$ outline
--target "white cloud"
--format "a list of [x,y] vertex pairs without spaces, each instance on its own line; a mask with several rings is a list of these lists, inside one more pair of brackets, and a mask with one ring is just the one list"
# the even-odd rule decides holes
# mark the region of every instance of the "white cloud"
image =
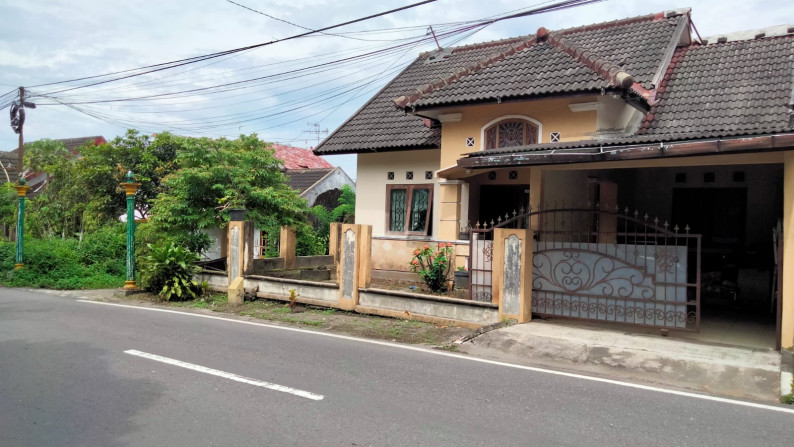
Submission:
[[[6,19],[0,33],[0,95],[15,85],[30,85],[126,69],[264,42],[300,33],[302,30],[219,0],[142,0],[131,2],[92,0],[0,0],[0,16]],[[167,123],[186,129],[203,122],[205,131],[230,136],[259,129],[262,138],[305,146],[316,145],[306,125],[328,115],[319,125],[332,131],[372,95],[367,94],[343,104],[354,92],[277,117],[222,127],[205,127],[225,122],[230,114],[266,115],[297,106],[296,102],[309,96],[379,72],[391,62],[385,58],[364,72],[364,62],[288,82],[270,82],[220,95],[199,92],[182,97],[124,105],[91,105],[94,109],[128,120]],[[789,0],[702,0],[686,2],[663,0],[614,0],[558,12],[495,23],[462,43],[492,40],[533,33],[541,26],[558,29],[693,6],[692,18],[702,36],[794,22],[794,9]],[[324,37],[297,39],[240,54],[179,75],[164,72],[143,83],[138,78],[123,85],[109,84],[90,93],[79,89],[70,95],[76,99],[140,96],[181,89],[197,88],[268,74],[344,56],[343,51],[360,52],[376,47],[379,43]],[[333,32],[415,26],[471,20],[540,3],[532,0],[518,4],[513,0],[442,0],[431,4],[347,27]],[[304,26],[317,28],[408,4],[404,1],[238,0],[249,7]],[[123,128],[110,125],[62,107],[46,106],[29,112],[25,139],[73,137],[98,133],[110,138],[123,133]],[[16,147],[16,135],[0,120],[0,150]],[[331,157],[331,161],[355,174],[354,156]],[[432,49],[432,44],[409,51],[406,63],[421,50]],[[396,35],[371,34],[359,37],[388,40]],[[285,92],[301,88],[303,97]],[[319,111],[339,106],[334,114]],[[364,89],[382,86],[384,80]],[[424,34],[423,27],[414,32]]]

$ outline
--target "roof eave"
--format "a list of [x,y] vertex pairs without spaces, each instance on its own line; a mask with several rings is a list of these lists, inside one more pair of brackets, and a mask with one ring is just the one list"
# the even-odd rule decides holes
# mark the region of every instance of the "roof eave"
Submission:
[[544,150],[529,152],[487,155],[479,153],[466,156],[458,160],[458,166],[467,169],[485,169],[499,167],[512,167],[614,161],[725,154],[733,153],[778,151],[794,149],[794,133],[778,133],[769,135],[721,138],[702,140],[688,140],[626,145],[616,145],[607,147],[597,146],[559,150]]

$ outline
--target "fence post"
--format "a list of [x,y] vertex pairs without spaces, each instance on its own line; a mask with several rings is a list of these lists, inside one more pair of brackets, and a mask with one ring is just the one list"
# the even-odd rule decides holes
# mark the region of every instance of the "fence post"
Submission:
[[354,310],[358,302],[358,294],[360,271],[360,267],[361,225],[353,224],[343,224],[341,230],[341,241],[340,261],[337,266],[337,275],[339,282],[339,298],[340,308],[347,310]]
[[494,232],[493,267],[492,286],[494,302],[499,305],[499,319],[515,319],[520,323],[531,321],[531,293],[533,249],[532,229],[511,229],[495,228]]
[[371,282],[371,258],[372,236],[372,225],[359,225],[359,238],[358,261],[359,265],[358,288],[368,288]]
[[244,217],[242,210],[233,210],[230,213],[230,220],[228,228],[228,254],[227,258],[228,288],[227,292],[228,298],[230,304],[243,304],[243,276],[245,268],[246,248],[246,237]]
[[291,269],[295,267],[296,259],[296,238],[295,229],[290,227],[281,227],[280,233],[279,252],[279,256],[284,259],[284,269]]
[[342,223],[336,222],[330,223],[329,230],[329,250],[328,254],[333,256],[334,262],[337,263],[340,261],[340,247],[341,231]]

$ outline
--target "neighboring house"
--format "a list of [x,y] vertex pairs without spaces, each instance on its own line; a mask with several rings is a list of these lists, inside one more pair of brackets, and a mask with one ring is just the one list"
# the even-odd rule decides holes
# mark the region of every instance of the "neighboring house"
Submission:
[[[343,185],[347,185],[355,190],[355,184],[341,168],[333,166],[324,159],[314,154],[311,150],[277,144],[273,144],[274,156],[282,161],[283,173],[287,176],[289,186],[298,191],[301,198],[305,199],[309,207],[321,205],[331,211],[337,206]],[[222,247],[225,247],[225,231],[219,229],[208,231],[213,241],[213,246],[204,254],[211,259],[216,259],[224,256]],[[257,256],[263,255],[266,249],[266,234],[257,228],[254,232],[254,244]]]
[[[532,310],[535,314],[626,323],[673,329],[698,329],[702,312],[738,307],[740,316],[763,315],[774,309],[775,274],[782,284],[782,306],[777,305],[777,345],[794,346],[794,281],[781,278],[779,261],[794,265],[794,88],[794,26],[757,31],[744,39],[731,36],[701,41],[694,32],[688,9],[556,31],[540,28],[534,35],[425,52],[315,149],[317,155],[358,153],[356,223],[373,225],[372,261],[381,276],[407,270],[412,250],[431,241],[455,242],[458,264],[471,270],[472,298],[490,302],[492,262],[491,232],[493,226],[531,227],[534,237]],[[773,240],[782,240],[782,250],[773,249]]]
[[[18,158],[19,148],[5,152],[0,152],[0,164],[2,164],[2,169],[0,169],[0,181],[4,182],[9,180],[13,183],[17,183],[19,174],[18,165]],[[60,139],[52,140],[62,143],[68,151],[76,155],[79,148],[87,144],[100,145],[107,142],[105,138],[101,136],[91,136],[87,137]],[[29,196],[34,196],[40,192],[42,187],[46,184],[47,173],[33,172],[26,170],[25,175],[26,182],[30,188],[28,192]],[[24,145],[29,146],[33,142],[29,142]]]
[[[0,152],[0,183],[10,182],[17,183],[19,174],[18,164],[19,164],[18,158],[19,148],[9,151]],[[78,149],[83,146],[90,143],[96,145],[103,144],[107,142],[103,136],[90,136],[88,137],[83,137],[53,140],[63,143],[66,149],[72,153],[77,154]],[[27,184],[30,188],[27,193],[27,198],[32,198],[40,193],[47,183],[47,174],[40,172],[32,172],[26,169],[25,178]],[[0,233],[5,238],[14,238],[15,229],[4,226],[0,229]],[[25,143],[26,147],[32,143]]]

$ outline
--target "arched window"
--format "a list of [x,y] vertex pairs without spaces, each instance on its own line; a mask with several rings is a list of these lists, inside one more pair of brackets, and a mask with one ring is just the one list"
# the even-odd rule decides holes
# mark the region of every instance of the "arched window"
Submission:
[[522,119],[507,119],[498,122],[484,130],[485,149],[493,149],[534,144],[538,142],[538,126],[528,120]]

